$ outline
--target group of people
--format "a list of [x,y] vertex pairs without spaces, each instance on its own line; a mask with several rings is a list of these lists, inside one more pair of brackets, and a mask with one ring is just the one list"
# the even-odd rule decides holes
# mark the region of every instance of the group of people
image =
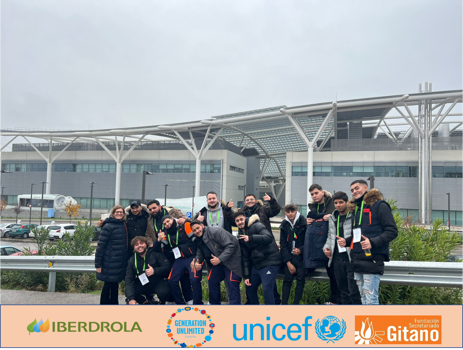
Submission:
[[[330,278],[331,292],[330,304],[379,304],[378,291],[380,278],[384,270],[384,262],[389,260],[389,244],[397,235],[398,231],[390,208],[377,189],[368,190],[368,184],[363,180],[356,180],[351,184],[352,200],[343,192],[337,192],[332,196],[315,183],[309,189],[312,199],[308,206],[307,219],[300,213],[296,205],[290,203],[284,207],[285,219],[281,222],[279,245],[273,235],[270,218],[279,214],[281,209],[276,199],[264,194],[263,202],[251,194],[245,196],[243,208],[235,210],[233,200],[221,204],[215,191],[207,193],[207,206],[201,209],[193,220],[184,217],[179,210],[162,206],[156,199],[146,205],[133,201],[129,207],[115,206],[109,218],[98,223],[102,228],[95,256],[95,265],[98,279],[104,282],[100,304],[118,304],[118,283],[125,279],[126,303],[131,304],[174,303],[178,305],[202,304],[202,288],[203,268],[206,272],[210,304],[221,304],[222,296],[221,282],[224,281],[229,304],[241,304],[240,284],[244,281],[246,293],[246,304],[259,304],[258,288],[262,284],[264,304],[288,304],[292,285],[296,281],[293,303],[298,305],[302,299],[306,276],[319,267],[325,267]],[[281,267],[284,271],[282,297],[277,290],[276,280]]]

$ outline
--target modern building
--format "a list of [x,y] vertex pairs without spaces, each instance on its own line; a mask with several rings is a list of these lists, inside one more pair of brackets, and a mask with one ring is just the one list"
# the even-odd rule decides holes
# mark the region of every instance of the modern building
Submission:
[[[449,210],[451,225],[462,225],[462,135],[461,90],[432,92],[428,84],[418,93],[305,105],[292,107],[280,106],[213,117],[202,120],[183,123],[119,129],[68,131],[28,131],[2,130],[2,136],[13,138],[2,147],[2,171],[11,172],[2,174],[2,192],[11,204],[19,194],[30,193],[31,183],[35,183],[34,193],[39,193],[39,186],[45,181],[45,193],[59,193],[76,198],[85,207],[89,206],[90,182],[94,182],[94,208],[109,208],[115,203],[128,204],[130,200],[141,198],[143,170],[154,174],[146,176],[146,199],[164,198],[166,189],[168,198],[182,198],[205,195],[209,191],[216,191],[225,202],[231,199],[241,207],[245,192],[261,196],[266,192],[277,198],[281,204],[292,202],[301,206],[302,212],[306,212],[309,184],[317,183],[330,192],[342,190],[348,193],[350,183],[357,178],[367,179],[374,175],[374,186],[381,190],[385,198],[393,198],[404,215],[426,224],[438,217],[446,221]],[[28,138],[44,138],[48,143],[34,144]],[[161,137],[168,141],[153,141],[152,137]],[[22,137],[28,143],[15,143]],[[5,151],[11,142],[11,151]]]

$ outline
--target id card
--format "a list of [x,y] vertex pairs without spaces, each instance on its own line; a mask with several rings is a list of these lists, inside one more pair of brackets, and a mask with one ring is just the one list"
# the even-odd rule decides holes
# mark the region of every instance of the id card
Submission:
[[177,259],[181,257],[181,255],[180,251],[178,247],[174,247],[176,248],[173,248],[172,252],[173,252],[175,259]]
[[234,237],[238,237],[238,232],[234,231],[236,232],[232,232],[232,234]]
[[353,231],[354,236],[353,241],[355,243],[357,243],[361,241],[361,228],[354,228]]
[[341,253],[345,252],[347,251],[346,247],[340,247],[339,242],[337,242],[338,252]]
[[147,276],[146,277],[146,273],[143,273],[138,276],[138,277],[142,285],[148,284],[149,282],[149,280]]

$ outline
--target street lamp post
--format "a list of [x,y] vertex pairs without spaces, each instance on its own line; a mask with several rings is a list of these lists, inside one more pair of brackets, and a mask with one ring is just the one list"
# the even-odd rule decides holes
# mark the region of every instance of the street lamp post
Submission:
[[31,186],[31,195],[29,205],[30,209],[30,213],[29,224],[31,224],[32,209],[32,205],[33,191],[33,186],[36,184],[32,183]]
[[40,225],[42,225],[43,211],[43,205],[44,189],[44,185],[48,182],[42,182],[42,186],[41,203],[41,210],[40,221]]
[[370,182],[370,189],[374,188],[374,183],[375,177],[376,176],[372,175],[366,180],[369,180]]
[[244,194],[243,199],[245,199],[247,192],[246,194],[246,189],[247,185],[246,184],[243,186]]
[[167,187],[170,185],[166,184],[164,185],[165,189],[165,197],[164,206],[166,206],[167,192]]
[[145,171],[143,171],[142,180],[142,190],[141,203],[144,204],[145,204],[145,199],[146,177],[148,175],[154,175],[156,174],[151,172]]
[[448,227],[450,230],[450,193],[447,193],[448,199]]
[[193,219],[194,216],[194,207],[195,191],[195,185],[193,185],[192,203],[192,210],[191,215]]
[[93,187],[96,183],[92,181],[90,184],[91,184],[90,201],[90,206],[89,221],[89,225],[91,228],[92,222],[92,216],[93,200]]

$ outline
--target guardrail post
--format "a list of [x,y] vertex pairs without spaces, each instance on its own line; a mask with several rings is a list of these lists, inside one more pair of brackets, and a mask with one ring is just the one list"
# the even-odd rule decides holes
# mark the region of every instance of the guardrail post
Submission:
[[49,272],[48,292],[55,292],[56,278],[56,272]]

